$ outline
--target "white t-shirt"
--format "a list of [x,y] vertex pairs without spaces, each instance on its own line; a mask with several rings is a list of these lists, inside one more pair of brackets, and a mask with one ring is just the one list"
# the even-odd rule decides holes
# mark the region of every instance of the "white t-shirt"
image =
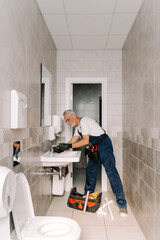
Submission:
[[79,136],[78,131],[84,135],[89,135],[87,134],[94,136],[99,136],[105,133],[104,132],[104,131],[99,125],[96,121],[88,117],[84,117],[82,118],[81,119],[79,124],[76,128],[75,131],[74,136]]

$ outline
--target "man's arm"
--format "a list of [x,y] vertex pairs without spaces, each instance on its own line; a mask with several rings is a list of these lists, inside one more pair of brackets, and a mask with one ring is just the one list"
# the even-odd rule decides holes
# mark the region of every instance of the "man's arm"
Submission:
[[83,137],[80,141],[76,142],[71,142],[72,144],[72,148],[78,148],[86,145],[89,144],[89,133],[88,135],[84,135],[81,137]]
[[79,138],[79,136],[73,136],[69,142],[67,143],[59,143],[59,146],[55,147],[54,152],[55,152],[59,153],[64,151],[68,149],[69,148],[77,148],[87,145],[89,142],[89,135],[85,135],[81,136],[83,137],[80,141],[76,142]]
[[81,136],[73,136],[69,142],[67,143],[70,144],[75,143],[80,137]]

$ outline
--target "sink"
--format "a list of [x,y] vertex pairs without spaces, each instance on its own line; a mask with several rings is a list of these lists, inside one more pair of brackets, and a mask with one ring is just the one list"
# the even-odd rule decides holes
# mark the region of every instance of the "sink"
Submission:
[[73,162],[78,162],[80,161],[81,151],[73,151],[67,150],[61,153],[53,153],[49,151],[45,153],[45,154],[41,156],[41,161],[43,166],[50,167],[48,166],[52,167],[59,166],[62,166],[60,167],[65,166]]

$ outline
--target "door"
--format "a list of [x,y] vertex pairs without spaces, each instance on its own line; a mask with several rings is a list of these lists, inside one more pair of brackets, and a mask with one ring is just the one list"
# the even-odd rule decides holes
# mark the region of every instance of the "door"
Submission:
[[[80,83],[76,84],[73,84],[73,109],[79,117],[83,117],[84,116],[89,117],[93,119],[99,124],[101,124],[101,115],[100,117],[101,111],[101,100],[100,102],[101,96],[101,83],[90,83],[92,84],[86,83]],[[74,166],[74,167],[79,168],[86,168],[87,160],[87,158],[85,154],[85,146],[81,148],[81,159],[79,163],[75,163]]]

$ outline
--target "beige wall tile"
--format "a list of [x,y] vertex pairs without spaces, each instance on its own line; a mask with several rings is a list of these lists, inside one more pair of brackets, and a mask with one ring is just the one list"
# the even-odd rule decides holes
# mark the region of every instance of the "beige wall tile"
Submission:
[[[159,120],[160,116],[159,105],[160,100],[159,91],[159,83],[160,47],[159,38],[160,28],[159,1],[157,0],[151,1],[145,0],[133,26],[122,51],[122,61],[123,71],[122,76],[123,108],[123,120],[124,142],[126,142],[123,155],[123,167],[127,162],[127,153],[131,156],[129,164],[131,168],[137,167],[138,197],[138,202],[135,202],[132,195],[127,195],[129,200],[132,204],[132,208],[147,239],[156,239],[157,232],[156,227],[157,225],[155,219],[158,219],[158,212],[157,210],[160,202],[158,197],[159,191],[159,144],[160,140],[159,129]],[[127,166],[124,170],[124,183],[126,190],[130,193],[133,186],[131,183],[133,179],[132,174],[128,174]],[[138,166],[134,165],[133,159],[137,160]]]
[[[43,145],[47,139],[43,139],[43,130],[40,126],[40,67],[41,61],[47,67],[53,76],[53,80],[55,83],[56,69],[56,49],[51,37],[48,32],[43,19],[35,1],[30,0],[26,1],[15,0],[14,2],[10,1],[0,1],[0,26],[1,30],[0,35],[0,50],[1,54],[0,59],[0,79],[1,83],[0,94],[0,110],[1,114],[0,123],[0,165],[8,167],[12,169],[16,172],[24,172],[32,183],[37,182],[37,196],[40,200],[39,204],[36,205],[36,214],[45,200],[43,196],[43,188],[46,188],[39,182],[43,182],[43,178],[38,178],[32,173],[40,171],[36,163],[40,161],[39,155],[43,153]],[[28,100],[28,115],[27,128],[14,130],[10,128],[10,89],[15,89],[25,94]],[[20,155],[22,163],[13,168],[12,164],[12,143],[19,140],[21,141],[21,151]],[[38,144],[42,144],[37,151],[35,148]],[[52,102],[52,106],[56,106],[56,102]],[[56,109],[54,109],[52,113],[56,113]],[[34,154],[30,153],[31,149],[33,150]],[[50,196],[50,190],[46,193]]]

